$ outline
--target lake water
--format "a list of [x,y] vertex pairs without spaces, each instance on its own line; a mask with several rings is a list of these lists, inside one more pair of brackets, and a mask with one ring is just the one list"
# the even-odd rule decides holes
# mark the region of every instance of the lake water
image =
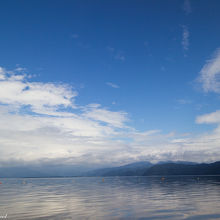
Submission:
[[178,176],[174,177],[165,177],[165,180],[160,177],[107,177],[103,179],[99,177],[56,178],[32,178],[1,179],[0,190],[0,218],[7,215],[7,219],[56,219],[60,220],[69,219],[143,219],[176,219],[186,219],[188,220],[195,219],[201,220],[206,219],[220,219],[220,176],[202,176],[198,177],[190,176]]

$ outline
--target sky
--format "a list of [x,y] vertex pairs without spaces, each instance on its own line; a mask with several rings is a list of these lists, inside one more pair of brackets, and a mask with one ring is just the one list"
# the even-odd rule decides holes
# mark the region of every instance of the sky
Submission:
[[72,0],[2,1],[0,3],[0,131],[0,167],[15,164],[64,164],[98,166],[114,166],[143,160],[153,162],[170,160],[175,161],[179,160],[201,162],[210,162],[220,160],[220,32],[219,24],[220,18],[220,2],[216,0],[137,0],[100,1]]

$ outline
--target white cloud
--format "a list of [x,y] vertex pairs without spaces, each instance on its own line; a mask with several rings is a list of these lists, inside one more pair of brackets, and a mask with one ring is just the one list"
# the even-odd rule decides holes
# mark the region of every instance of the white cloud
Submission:
[[122,128],[126,125],[123,124],[127,121],[127,114],[124,112],[113,112],[105,109],[97,108],[91,108],[93,109],[88,109],[83,115],[84,117],[92,119],[96,121],[104,122],[110,125],[111,126],[115,127]]
[[[94,164],[103,164],[107,165],[126,163],[141,160],[147,160],[155,162],[161,160],[181,160],[204,161],[220,160],[219,148],[220,144],[220,127],[211,132],[198,135],[191,135],[185,136],[181,134],[172,133],[164,134],[158,130],[151,130],[141,132],[132,127],[128,126],[129,119],[127,113],[122,111],[112,111],[102,107],[100,104],[92,103],[85,106],[75,105],[77,94],[69,85],[43,82],[34,82],[29,79],[25,73],[16,71],[10,71],[0,68],[1,78],[0,85],[0,166],[8,161],[21,161],[27,163],[34,163],[37,161],[45,161],[53,163],[58,162],[82,165],[87,163]],[[220,114],[218,111],[209,115],[205,115],[197,117],[197,123],[215,123],[220,124]]]
[[16,114],[10,114],[4,106],[0,112],[0,146],[1,157],[5,154],[4,158],[28,160],[35,160],[45,158],[53,159],[63,157],[70,157],[82,155],[90,149],[97,150],[102,142],[107,142],[108,137],[116,133],[111,127],[105,126],[99,123],[81,116],[77,115],[69,117],[53,117],[39,116]]
[[184,51],[187,51],[189,48],[189,31],[187,26],[183,25],[182,27],[183,29],[182,40],[182,44]]
[[197,123],[201,124],[203,123],[208,124],[212,124],[212,123],[216,124],[220,124],[220,110],[217,110],[217,111],[207,114],[202,115],[197,117],[196,120]]
[[5,76],[6,72],[4,68],[0,67],[0,80],[4,80],[5,78]]
[[42,113],[46,111],[48,115],[50,109],[52,115],[61,107],[74,107],[73,99],[77,96],[76,92],[72,91],[72,88],[67,85],[63,84],[48,83],[34,82],[28,82],[27,79],[28,79],[27,74],[23,73],[16,73],[19,71],[23,71],[23,69],[17,69],[14,71],[7,71],[2,68],[0,70],[1,74],[0,85],[0,103],[20,107],[25,106],[29,106],[33,113]]
[[120,88],[118,85],[110,82],[107,82],[106,84],[111,87],[114,88]]
[[101,108],[100,104],[92,104],[85,106],[77,106],[74,104],[77,93],[68,85],[64,84],[37,82],[31,82],[25,73],[23,73],[23,69],[8,71],[0,67],[1,78],[0,83],[0,156],[1,161],[8,160],[12,160],[35,161],[44,158],[51,159],[62,158],[83,157],[84,154],[92,150],[97,153],[97,149],[105,149],[110,146],[112,136],[117,135],[118,131],[115,128],[126,129],[124,124],[127,120],[127,115],[123,112],[115,112]]
[[212,59],[206,61],[206,64],[205,64],[200,72],[200,75],[198,80],[202,85],[203,90],[206,92],[213,92],[220,93],[220,49],[217,49],[212,58]]

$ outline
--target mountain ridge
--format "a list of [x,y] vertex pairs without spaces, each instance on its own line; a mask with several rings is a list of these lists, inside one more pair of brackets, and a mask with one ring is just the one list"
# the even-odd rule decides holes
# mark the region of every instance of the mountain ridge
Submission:
[[29,166],[0,167],[0,178],[16,178],[23,177],[28,178],[28,177],[38,178],[49,177],[74,177],[78,176],[85,177],[89,177],[96,176],[94,177],[103,176],[103,177],[110,176],[151,176],[180,175],[220,175],[220,160],[213,163],[198,163],[186,161],[161,161],[155,164],[151,163],[147,161],[139,161],[141,162],[130,163],[125,165],[114,167],[110,167],[95,169],[82,167],[70,166],[71,165],[61,167],[59,166],[43,166],[39,167]]
[[217,161],[213,163],[188,164],[169,163],[163,164],[158,164],[151,167],[145,171],[144,176],[163,175],[220,175],[220,161]]

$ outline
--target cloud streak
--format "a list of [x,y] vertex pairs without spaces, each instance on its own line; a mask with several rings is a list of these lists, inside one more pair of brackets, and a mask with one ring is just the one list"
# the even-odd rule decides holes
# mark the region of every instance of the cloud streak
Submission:
[[106,84],[111,87],[114,88],[120,88],[117,84],[109,82],[106,83]]
[[192,11],[190,0],[184,0],[183,9],[186,14],[187,15],[191,13]]
[[[189,31],[187,26],[184,25],[182,26],[183,30],[182,36],[182,40],[181,44],[182,42],[182,48],[183,46],[184,53],[186,53],[187,50],[188,52],[189,46]],[[187,54],[185,54],[183,54],[185,55]]]
[[177,102],[178,104],[183,105],[191,104],[193,102],[191,100],[187,99],[178,99]]

